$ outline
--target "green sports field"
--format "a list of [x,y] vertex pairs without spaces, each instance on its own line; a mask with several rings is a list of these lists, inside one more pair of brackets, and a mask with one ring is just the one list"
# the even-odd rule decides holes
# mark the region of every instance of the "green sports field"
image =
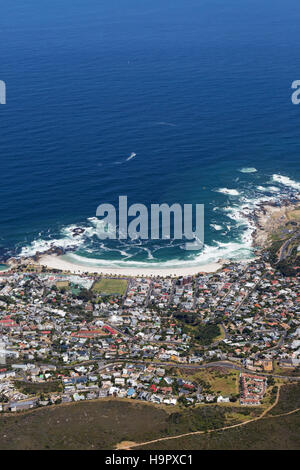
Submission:
[[125,294],[127,287],[128,281],[124,279],[106,279],[104,278],[100,280],[95,282],[92,288],[93,292],[96,292],[97,294],[104,295],[117,295],[122,296]]

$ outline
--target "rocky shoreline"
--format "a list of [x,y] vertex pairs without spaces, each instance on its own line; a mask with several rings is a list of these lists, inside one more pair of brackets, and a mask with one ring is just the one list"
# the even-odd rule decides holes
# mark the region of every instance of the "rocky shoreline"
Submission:
[[252,235],[254,248],[259,250],[267,248],[270,246],[271,240],[270,235],[276,231],[281,226],[288,222],[288,214],[293,210],[300,206],[300,196],[293,198],[287,198],[280,201],[280,203],[276,202],[265,202],[260,204],[258,208],[254,210],[252,219],[256,227]]
[[[57,247],[53,247],[50,249],[46,251],[48,252],[37,252],[34,256],[30,257],[13,257],[0,261],[12,268],[15,268],[19,266],[26,265],[38,265],[41,258],[46,255],[50,255],[61,256],[67,253],[66,251],[61,248]],[[68,250],[69,253],[72,250]]]

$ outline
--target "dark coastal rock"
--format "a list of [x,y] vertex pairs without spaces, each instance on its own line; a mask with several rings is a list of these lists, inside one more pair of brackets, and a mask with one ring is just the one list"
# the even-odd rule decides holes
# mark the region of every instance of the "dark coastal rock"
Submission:
[[78,236],[84,233],[85,233],[85,229],[81,228],[77,227],[79,228],[76,228],[72,230],[73,236]]

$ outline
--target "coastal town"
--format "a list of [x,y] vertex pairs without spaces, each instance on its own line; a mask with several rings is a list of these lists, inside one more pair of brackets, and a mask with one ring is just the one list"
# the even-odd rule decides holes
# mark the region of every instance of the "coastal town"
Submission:
[[141,0],[39,1],[1,2],[0,26],[1,200],[0,237],[0,451],[47,451],[88,451],[96,452],[101,467],[122,466],[137,470],[166,465],[203,465],[204,451],[209,451],[209,463],[239,449],[257,461],[256,451],[300,450],[300,134],[300,50],[299,43],[300,1],[273,1]]
[[[104,276],[94,273],[72,274],[32,264],[21,264],[0,273],[0,411],[15,412],[42,406],[96,399],[113,398],[137,400],[172,406],[179,404],[186,406],[207,403],[238,403],[242,405],[260,405],[269,386],[274,385],[274,375],[281,377],[300,367],[300,318],[299,267],[293,266],[293,275],[284,275],[263,254],[249,261],[225,263],[218,271],[181,277],[167,276],[134,277]],[[188,372],[206,371],[233,371],[238,386],[229,393],[214,390],[196,374],[189,376]]]

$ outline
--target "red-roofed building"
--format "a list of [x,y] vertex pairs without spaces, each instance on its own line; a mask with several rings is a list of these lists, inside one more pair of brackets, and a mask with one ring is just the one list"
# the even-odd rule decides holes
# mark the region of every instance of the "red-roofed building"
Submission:
[[12,319],[11,320],[10,316],[7,316],[0,320],[0,328],[11,328],[17,326],[16,322]]
[[115,330],[110,327],[106,325],[105,325],[101,328],[104,330],[105,330],[114,335],[117,335],[118,334]]
[[77,332],[72,333],[71,337],[84,338],[91,338],[104,335],[103,331],[100,329],[96,329],[98,330],[81,330]]

